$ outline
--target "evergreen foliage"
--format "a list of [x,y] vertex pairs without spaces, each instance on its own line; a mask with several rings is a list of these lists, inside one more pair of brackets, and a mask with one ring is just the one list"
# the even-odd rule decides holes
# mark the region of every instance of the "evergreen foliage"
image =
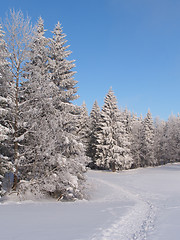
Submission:
[[162,154],[161,154],[166,163],[169,162],[176,162],[180,161],[180,147],[179,149],[180,143],[180,119],[179,114],[177,117],[173,115],[171,115],[166,123],[167,124],[164,124],[164,133],[161,139],[162,150]]
[[[3,184],[4,178],[6,173],[12,171],[13,167],[12,160],[13,162],[13,150],[12,146],[13,138],[12,114],[12,106],[13,108],[12,99],[12,87],[11,76],[9,66],[9,64],[6,59],[9,56],[4,38],[4,33],[2,29],[2,26],[0,24],[0,197],[4,193],[5,189],[3,189]],[[8,189],[5,190],[9,190],[9,186]]]
[[78,122],[77,129],[77,133],[79,137],[81,142],[84,144],[84,148],[85,148],[87,154],[88,149],[88,145],[90,141],[90,117],[89,119],[87,108],[85,102],[83,102],[82,107],[81,105],[80,112]]
[[122,147],[121,148],[121,165],[120,169],[129,169],[132,167],[133,163],[132,155],[131,151],[132,137],[132,120],[131,113],[126,109],[122,112],[120,112],[120,115],[118,127],[118,135],[117,133],[118,139],[118,146]]
[[166,122],[161,120],[158,118],[156,118],[155,121],[155,136],[154,145],[155,153],[155,157],[157,160],[157,164],[160,165],[167,163],[167,157],[165,149],[164,150],[166,140],[165,136],[166,128]]
[[103,169],[112,169],[113,171],[117,170],[126,169],[130,168],[132,160],[130,154],[130,146],[128,140],[126,137],[127,132],[126,131],[126,127],[123,121],[125,119],[121,115],[117,105],[117,101],[111,88],[105,98],[103,108],[102,108],[100,120],[97,127],[96,136],[96,150],[95,159],[96,159],[95,163],[98,168]]
[[50,76],[55,85],[59,87],[61,99],[62,102],[69,102],[74,100],[78,98],[80,96],[76,95],[77,91],[77,87],[76,86],[77,82],[73,77],[75,73],[75,72],[71,69],[75,67],[74,60],[71,60],[71,61],[67,59],[71,53],[71,51],[66,49],[70,48],[69,47],[69,45],[65,46],[66,42],[65,37],[67,36],[63,33],[62,28],[60,23],[58,22],[53,32],[53,39],[50,39],[50,53],[49,66]]
[[[44,35],[44,26],[42,18],[39,18],[37,29],[31,48],[30,61],[26,66],[27,76],[28,80],[23,84],[22,93],[24,100],[21,104],[21,110],[26,130],[24,133],[24,145],[20,168],[21,179],[30,182],[30,186],[22,180],[19,185],[19,193],[30,191],[38,198],[45,196],[52,196],[70,200],[74,198],[82,198],[83,194],[82,190],[84,177],[83,174],[85,170],[84,166],[86,160],[83,145],[78,142],[73,132],[76,125],[74,121],[76,116],[74,113],[77,108],[70,101],[75,97],[72,95],[74,84],[74,79],[67,77],[67,71],[61,71],[60,78],[53,72],[57,70],[50,65],[51,60],[48,56],[52,56],[52,48],[48,48],[49,40]],[[63,86],[69,85],[67,91],[60,86],[62,78],[63,80]],[[61,51],[56,53],[56,59],[59,58],[58,54],[62,55]]]
[[142,116],[138,118],[136,115],[133,115],[132,122],[132,136],[131,151],[133,159],[133,163],[132,167],[135,168],[137,168],[141,166],[141,141],[142,125],[142,120],[143,122]]
[[140,154],[141,161],[141,165],[142,167],[149,166],[154,166],[158,163],[157,162],[155,158],[154,147],[154,142],[155,132],[154,125],[152,117],[150,110],[148,110],[148,112],[144,120],[143,121],[142,125],[141,140],[141,156]]
[[95,101],[92,108],[89,119],[90,119],[90,123],[89,121],[90,127],[90,133],[88,147],[87,151],[87,155],[90,157],[91,161],[89,164],[89,165],[91,168],[95,168],[95,166],[96,158],[95,158],[97,146],[96,135],[96,131],[98,130],[98,126],[100,119],[100,112],[101,112],[99,107],[97,101]]

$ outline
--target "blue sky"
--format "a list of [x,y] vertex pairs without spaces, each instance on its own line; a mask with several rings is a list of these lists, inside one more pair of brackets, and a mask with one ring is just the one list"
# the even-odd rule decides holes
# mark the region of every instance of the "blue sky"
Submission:
[[126,107],[139,115],[141,114],[146,115],[149,107],[154,117],[158,116],[163,119],[167,119],[171,113],[177,114],[180,110],[180,95],[179,91],[180,85],[180,0],[62,0],[7,0],[1,2],[0,13],[0,17],[4,18],[5,14],[10,8],[21,9],[25,15],[28,14],[32,19],[34,24],[40,15],[45,20],[45,27],[50,34],[58,20],[62,23],[63,29],[67,36],[68,43],[72,52],[71,58],[76,60],[76,69],[77,73],[75,77],[78,83],[80,99],[76,102],[80,106],[84,100],[90,112],[95,98],[102,107],[105,95],[106,95],[111,85],[115,93],[120,107]]

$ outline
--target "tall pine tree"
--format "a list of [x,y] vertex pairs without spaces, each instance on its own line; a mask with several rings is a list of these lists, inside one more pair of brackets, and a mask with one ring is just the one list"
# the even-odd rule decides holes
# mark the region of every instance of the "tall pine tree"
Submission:
[[132,127],[132,136],[131,151],[133,159],[133,168],[137,168],[141,166],[141,143],[142,137],[141,139],[142,129],[142,124],[143,120],[142,116],[138,117],[137,116],[133,114]]
[[126,137],[126,133],[125,126],[121,119],[120,112],[117,105],[117,101],[111,88],[105,98],[104,104],[102,109],[101,114],[100,120],[97,127],[96,138],[96,150],[95,159],[96,157],[95,163],[98,168],[103,169],[111,169],[112,171],[130,168],[132,160],[130,156],[130,151],[129,144],[127,144],[128,139]]
[[82,107],[81,105],[80,112],[78,121],[77,130],[77,134],[79,135],[80,141],[84,144],[84,148],[85,148],[87,154],[88,149],[88,145],[90,140],[90,120],[88,114],[87,108],[85,102],[83,102]]
[[142,167],[149,166],[153,166],[157,165],[157,161],[155,157],[154,146],[154,142],[155,132],[154,125],[152,117],[150,110],[148,110],[148,112],[145,118],[144,119],[142,127],[141,144],[141,165]]
[[90,157],[91,161],[89,164],[89,167],[93,168],[95,167],[96,157],[95,159],[96,151],[96,143],[97,145],[96,136],[96,131],[98,130],[98,126],[100,119],[100,112],[101,112],[99,107],[97,101],[95,101],[92,108],[90,115],[90,134],[88,146],[87,153],[88,156]]
[[[37,28],[31,50],[30,62],[26,64],[27,78],[27,82],[24,83],[22,89],[22,98],[23,100],[21,104],[26,130],[24,134],[24,147],[21,162],[21,176],[26,182],[21,181],[19,185],[19,192],[27,196],[29,190],[33,191],[34,196],[38,197],[51,196],[58,198],[66,199],[83,198],[84,178],[83,174],[85,170],[85,155],[83,145],[77,141],[75,134],[74,136],[75,126],[74,121],[76,117],[74,113],[77,108],[69,101],[75,99],[73,88],[74,84],[72,84],[64,71],[66,78],[61,70],[60,77],[56,71],[56,67],[52,69],[52,56],[57,56],[54,59],[54,66],[59,59],[58,54],[62,54],[61,52],[53,53],[50,45],[50,41],[44,36],[44,26],[42,18],[39,18]],[[63,79],[65,87],[65,78],[68,82],[68,89],[64,88],[57,83]],[[74,81],[69,72],[69,76],[74,83]]]

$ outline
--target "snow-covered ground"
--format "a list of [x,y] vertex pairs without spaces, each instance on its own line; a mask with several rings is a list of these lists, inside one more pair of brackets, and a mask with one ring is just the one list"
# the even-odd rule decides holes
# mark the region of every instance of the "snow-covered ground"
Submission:
[[120,173],[116,173],[97,171],[89,171],[87,174],[89,183],[92,184],[90,201],[79,201],[70,203],[54,202],[32,203],[34,202],[18,203],[9,202],[0,204],[0,239],[3,240],[136,240],[180,240],[180,164],[168,164],[170,165],[159,167],[124,171]]

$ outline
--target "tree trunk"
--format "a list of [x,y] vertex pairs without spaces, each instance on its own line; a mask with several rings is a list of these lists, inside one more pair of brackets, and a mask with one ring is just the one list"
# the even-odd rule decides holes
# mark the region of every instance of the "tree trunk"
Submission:
[[17,176],[18,172],[18,156],[19,158],[18,149],[18,144],[17,140],[18,134],[18,120],[19,108],[18,101],[19,95],[18,97],[19,93],[19,72],[16,77],[16,81],[15,96],[15,114],[14,131],[14,160],[15,166],[14,179],[13,190],[16,190],[17,186],[18,178]]

